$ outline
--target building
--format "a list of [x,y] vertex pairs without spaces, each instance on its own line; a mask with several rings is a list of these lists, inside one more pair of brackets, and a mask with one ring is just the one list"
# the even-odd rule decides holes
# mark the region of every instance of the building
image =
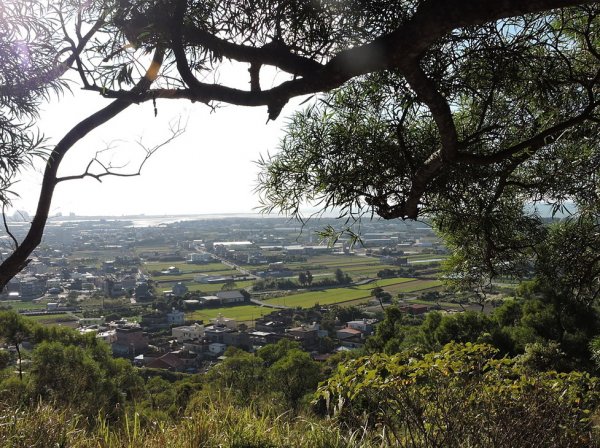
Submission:
[[181,282],[177,282],[172,288],[172,294],[176,297],[182,297],[188,292],[188,288]]
[[209,320],[214,324],[212,325],[216,326],[225,327],[232,330],[237,330],[238,326],[237,320],[224,317],[221,313],[215,318]]
[[183,311],[177,310],[173,308],[171,312],[167,313],[166,316],[167,325],[181,325],[184,323],[185,319],[185,315]]
[[207,253],[191,253],[187,262],[191,264],[194,264],[209,263],[213,260],[212,255]]
[[399,308],[402,312],[413,315],[421,315],[426,313],[429,309],[430,308],[426,305],[418,304],[409,304],[411,305],[400,306]]
[[19,287],[20,298],[23,300],[32,300],[36,298],[40,297],[44,294],[46,289],[45,282],[41,281],[34,277],[25,277],[20,280]]
[[115,328],[115,340],[112,344],[112,351],[115,356],[127,357],[131,358],[144,353],[148,350],[148,337],[142,330],[140,327],[128,326],[130,327]]
[[242,303],[246,300],[239,290],[237,291],[221,291],[216,293],[216,295],[220,300],[222,305],[229,305],[238,303]]
[[195,340],[200,339],[204,337],[205,331],[204,325],[198,324],[196,323],[190,326],[181,326],[172,328],[171,332],[173,337],[177,339],[177,341],[181,343],[184,341]]
[[365,319],[350,321],[346,323],[347,327],[358,330],[364,334],[369,335],[373,333],[374,329],[374,324],[378,321],[375,319]]

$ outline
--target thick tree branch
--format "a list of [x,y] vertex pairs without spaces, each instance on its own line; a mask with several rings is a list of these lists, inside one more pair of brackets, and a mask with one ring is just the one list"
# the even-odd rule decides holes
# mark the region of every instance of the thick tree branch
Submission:
[[[517,0],[505,0],[491,3],[486,0],[426,0],[410,20],[393,32],[375,39],[369,43],[341,51],[325,64],[311,64],[311,70],[302,70],[302,77],[284,82],[268,90],[250,91],[197,81],[186,59],[184,34],[181,26],[185,12],[185,2],[179,1],[173,20],[172,49],[176,57],[178,71],[189,89],[157,89],[137,98],[136,101],[146,101],[154,98],[185,99],[207,103],[216,101],[245,106],[271,106],[270,117],[275,117],[279,108],[294,97],[330,90],[357,76],[388,69],[414,70],[414,64],[419,61],[425,51],[449,32],[457,28],[478,25],[495,20],[530,13],[534,13],[556,8],[593,3],[589,0],[539,0],[524,2]],[[228,55],[233,59],[245,62],[260,60],[251,56],[258,48],[237,46],[238,56]],[[104,96],[112,98],[128,96],[128,92],[103,90]]]
[[182,28],[181,33],[182,41],[186,46],[199,46],[208,49],[216,55],[221,56],[241,62],[246,62],[251,64],[266,65],[271,65],[291,74],[303,76],[308,75],[322,67],[320,63],[308,58],[297,55],[291,52],[282,42],[274,40],[261,47],[255,47],[244,45],[235,44],[219,38],[208,32],[186,23]]

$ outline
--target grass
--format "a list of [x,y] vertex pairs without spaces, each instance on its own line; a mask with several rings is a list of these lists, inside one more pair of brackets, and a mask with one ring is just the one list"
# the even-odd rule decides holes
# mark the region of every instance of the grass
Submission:
[[415,281],[408,282],[404,284],[398,284],[387,287],[385,289],[392,294],[403,293],[408,293],[417,292],[440,287],[444,284],[438,280],[413,280]]
[[395,277],[393,278],[389,278],[381,279],[371,282],[367,284],[358,286],[359,289],[371,290],[377,287],[386,287],[392,285],[407,283],[417,281],[413,278],[409,278]]
[[408,255],[407,257],[409,261],[414,260],[418,260],[437,259],[445,259],[449,257],[448,255],[444,254],[416,254],[414,255]]
[[241,321],[250,321],[273,311],[273,309],[268,307],[263,307],[256,305],[242,305],[237,306],[214,308],[210,308],[199,310],[186,314],[186,319],[195,320],[203,320],[206,322],[213,318],[214,318],[221,314],[225,317]]
[[13,310],[17,311],[22,310],[45,310],[47,307],[46,302],[42,303],[37,303],[29,301],[0,301],[0,306],[10,306]]
[[218,263],[198,264],[190,264],[183,262],[147,262],[143,264],[143,268],[146,272],[155,271],[162,271],[167,269],[172,266],[178,268],[183,273],[204,273],[227,270],[230,270],[231,268],[219,262]]
[[[197,283],[186,283],[185,284],[190,292],[194,292],[199,291],[206,293],[212,293],[216,292],[221,291],[224,283],[206,284]],[[253,285],[254,281],[236,281],[233,289],[241,289],[246,288]],[[171,291],[172,285],[167,284],[163,284],[161,290],[162,292],[166,292]]]
[[333,288],[316,291],[306,292],[275,298],[265,300],[266,303],[295,307],[309,308],[316,304],[323,305],[329,305],[350,302],[357,303],[363,299],[370,299],[372,288],[382,287],[387,291],[393,294],[400,292],[414,292],[441,286],[441,282],[436,280],[421,280],[409,278],[391,278],[387,279],[382,279],[364,285],[340,288]]
[[321,305],[328,305],[340,303],[370,296],[370,291],[368,291],[354,287],[346,288],[335,288],[296,294],[292,295],[265,300],[265,302],[278,305],[282,305],[290,307],[297,307],[308,308],[313,306],[317,303]]
[[72,314],[64,313],[59,314],[46,315],[28,316],[22,316],[28,319],[30,319],[44,325],[55,325],[65,323],[71,323],[76,321],[76,318]]
[[228,270],[224,270],[207,272],[203,271],[185,273],[176,275],[167,275],[153,276],[152,279],[158,282],[168,282],[189,281],[193,281],[195,277],[202,273],[212,275],[219,276],[223,276],[240,275],[239,271],[230,269]]
[[90,423],[67,408],[54,407],[41,401],[27,408],[0,403],[0,445],[4,447],[25,447],[36,448],[59,447],[84,448],[90,447],[107,448],[187,448],[191,447],[268,448],[284,447],[307,448],[373,448],[382,446],[383,437],[375,431],[369,432],[365,430],[347,431],[333,420],[319,419],[313,416],[291,419],[289,412],[276,413],[274,409],[258,414],[251,403],[236,407],[232,398],[227,398],[225,393],[212,393],[209,398],[194,398],[185,417],[176,421],[147,423],[135,413],[132,417],[126,416],[116,421],[109,421],[102,416],[92,417]]

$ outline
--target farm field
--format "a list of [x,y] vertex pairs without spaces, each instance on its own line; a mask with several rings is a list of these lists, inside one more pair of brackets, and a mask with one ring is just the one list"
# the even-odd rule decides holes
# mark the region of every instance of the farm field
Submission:
[[410,255],[405,256],[408,258],[409,262],[413,260],[418,260],[439,259],[444,259],[448,258],[448,255],[442,254],[414,254]]
[[[208,284],[203,284],[194,282],[186,283],[185,284],[188,288],[190,292],[201,291],[205,293],[212,293],[217,292],[222,290],[223,283]],[[241,289],[246,288],[252,285],[255,281],[235,281],[236,285],[234,289]],[[173,284],[161,284],[160,292],[167,292],[171,290]]]
[[275,309],[268,307],[263,307],[256,305],[242,305],[240,306],[213,308],[198,310],[190,313],[186,313],[186,319],[195,320],[204,320],[206,324],[210,320],[208,319],[214,318],[221,314],[225,317],[241,321],[250,321],[273,311]]
[[400,293],[411,293],[440,287],[444,284],[438,280],[416,280],[403,284],[398,284],[389,286],[384,289],[389,292],[393,295]]
[[172,266],[178,268],[183,273],[204,273],[227,270],[230,270],[231,268],[219,262],[215,263],[201,264],[190,264],[183,262],[174,262],[170,263],[166,262],[146,262],[142,265],[145,272],[156,271],[162,271],[167,269]]
[[379,286],[383,287],[387,290],[391,287],[397,287],[416,291],[430,287],[428,283],[421,283],[422,281],[409,278],[392,278],[390,279],[383,279],[363,285],[340,288],[333,288],[296,294],[265,300],[265,302],[278,305],[282,305],[290,307],[299,307],[306,308],[311,307],[318,303],[320,305],[328,305],[353,301],[360,299],[366,299],[370,298],[372,289]]
[[61,325],[76,326],[77,322],[75,317],[71,314],[65,313],[59,314],[46,315],[30,316],[23,316],[24,318],[33,320],[41,324],[46,325]]
[[46,302],[43,303],[27,301],[16,301],[12,300],[10,301],[0,301],[0,306],[5,306],[10,308],[16,311],[23,310],[44,310],[48,307]]
[[151,278],[155,281],[160,282],[170,283],[182,281],[193,281],[196,276],[203,274],[218,276],[223,276],[240,275],[239,271],[230,269],[228,270],[205,272],[192,272],[175,275],[166,275],[154,276]]

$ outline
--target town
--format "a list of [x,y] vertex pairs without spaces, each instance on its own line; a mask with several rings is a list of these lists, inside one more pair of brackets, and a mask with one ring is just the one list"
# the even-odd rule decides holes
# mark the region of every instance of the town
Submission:
[[[1,304],[43,324],[70,326],[84,333],[92,332],[111,346],[114,356],[128,358],[137,366],[192,373],[206,370],[221,359],[229,346],[252,352],[265,345],[284,339],[296,341],[316,360],[323,360],[335,353],[362,347],[382,317],[384,307],[395,306],[408,314],[421,315],[432,309],[458,312],[466,308],[445,292],[439,278],[440,264],[448,255],[440,240],[426,224],[415,222],[362,221],[360,241],[351,245],[349,238],[341,238],[334,244],[320,239],[319,232],[335,221],[322,218],[303,224],[285,219],[265,216],[161,218],[84,218],[59,216],[50,221],[43,241],[25,270],[11,281],[3,293]],[[18,239],[27,226],[26,222],[12,221],[11,233]]]

